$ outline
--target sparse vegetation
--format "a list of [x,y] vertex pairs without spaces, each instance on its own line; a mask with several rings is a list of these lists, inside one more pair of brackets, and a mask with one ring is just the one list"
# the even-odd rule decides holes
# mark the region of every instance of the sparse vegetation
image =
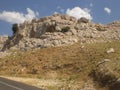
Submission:
[[[46,87],[42,89],[49,90],[119,90],[115,88],[120,88],[120,36],[119,38],[120,33],[119,28],[120,30],[120,20],[116,23],[109,24],[105,25],[92,22],[85,18],[76,19],[70,16],[57,14],[58,15],[49,16],[44,18],[38,19],[31,21],[26,21],[22,24],[18,25],[19,24],[13,24],[12,28],[13,32],[13,36],[9,37],[2,47],[2,51],[6,52],[0,52],[0,75],[7,76],[30,78],[34,78],[39,79],[38,83],[31,81],[35,85],[39,85],[41,89],[41,87]],[[41,84],[40,82],[41,79]]]
[[18,24],[16,23],[14,25],[13,23],[12,29],[14,35],[18,30]]
[[[64,79],[67,87],[67,85],[71,85],[71,87],[73,87],[72,85],[74,85],[79,88],[83,87],[85,82],[89,81],[91,77],[89,77],[92,71],[94,70],[98,70],[100,69],[95,69],[98,62],[107,58],[111,60],[109,64],[108,62],[108,67],[111,71],[115,71],[114,72],[112,76],[106,76],[102,73],[98,71],[98,72],[95,73],[96,76],[100,76],[101,77],[96,77],[99,83],[104,84],[105,82],[108,88],[109,86],[109,82],[111,78],[114,80],[114,75],[116,81],[116,77],[120,77],[119,71],[120,69],[119,65],[120,61],[120,42],[118,41],[113,41],[111,42],[102,43],[82,44],[82,45],[78,43],[74,44],[75,45],[61,47],[47,48],[32,50],[23,52],[19,52],[15,51],[9,56],[8,56],[1,60],[0,58],[0,68],[1,66],[0,73],[2,75],[18,76],[25,77],[32,77],[48,79],[57,79],[63,81]],[[106,53],[107,50],[112,47],[113,49],[114,47],[115,52],[110,54]],[[81,83],[80,87],[78,83],[74,84],[73,82],[81,82]],[[55,87],[50,87],[49,85],[49,88],[57,88]],[[85,46],[84,47],[84,48],[81,47]],[[65,86],[60,86],[63,87]],[[108,90],[110,89],[105,89]]]
[[68,32],[70,29],[70,27],[68,26],[64,27],[63,27],[61,31],[61,32],[65,33],[63,32]]

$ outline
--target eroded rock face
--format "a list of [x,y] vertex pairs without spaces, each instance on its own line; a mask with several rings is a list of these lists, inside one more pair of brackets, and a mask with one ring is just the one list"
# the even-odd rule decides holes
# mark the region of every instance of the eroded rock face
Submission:
[[[110,90],[120,90],[117,88],[120,88],[119,76],[120,74],[119,73],[119,69],[120,59],[119,58],[114,60],[105,59],[98,63],[95,68],[91,73],[91,75],[94,81],[95,81],[102,87],[108,87],[109,89]],[[116,70],[115,66],[118,67]]]
[[[11,37],[7,40],[2,50],[11,49],[20,49],[24,50],[34,48],[53,47],[57,46],[61,46],[75,43],[76,42],[80,41],[80,43],[89,43],[101,41],[108,41],[111,39],[115,39],[120,40],[120,31],[118,28],[120,28],[118,25],[117,28],[110,27],[110,26],[114,24],[103,25],[101,24],[96,24],[91,22],[87,19],[86,18],[82,18],[78,20],[73,17],[66,15],[54,14],[56,15],[44,17],[39,19],[34,19],[30,22],[28,21],[26,21],[22,24],[20,24],[19,23],[17,32]],[[64,29],[64,33],[63,31]],[[115,27],[115,24],[114,25]]]
[[1,49],[3,46],[3,45],[8,38],[8,36],[0,36],[0,51]]

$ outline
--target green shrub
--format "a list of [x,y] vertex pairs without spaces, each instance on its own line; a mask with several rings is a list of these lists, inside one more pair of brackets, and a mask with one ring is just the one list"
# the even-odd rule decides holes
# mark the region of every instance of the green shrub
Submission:
[[66,26],[67,27],[63,27],[61,31],[61,32],[65,33],[63,32],[68,32],[70,29],[70,27]]
[[18,24],[14,23],[16,24],[13,24],[12,29],[14,35],[18,30]]

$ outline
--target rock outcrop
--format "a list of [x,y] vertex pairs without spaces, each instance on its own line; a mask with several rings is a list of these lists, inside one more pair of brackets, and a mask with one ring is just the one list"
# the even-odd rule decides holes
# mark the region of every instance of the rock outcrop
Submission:
[[0,50],[3,46],[3,45],[8,38],[8,36],[4,35],[5,36],[0,36]]
[[120,59],[119,58],[116,60],[112,60],[106,59],[101,62],[103,63],[99,63],[96,67],[91,74],[94,81],[95,81],[102,87],[109,87],[109,90],[119,90],[120,88],[120,83],[119,74],[120,74],[118,69],[120,68],[114,68],[116,67],[120,67],[118,66],[120,63]]
[[76,42],[85,43],[89,43],[101,41],[108,41],[112,39],[116,39],[120,40],[120,30],[117,28],[120,28],[119,24],[115,29],[116,24],[107,24],[109,25],[96,24],[92,22],[91,22],[85,18],[82,18],[78,20],[73,17],[66,15],[54,14],[56,15],[44,17],[39,19],[33,19],[30,23],[29,21],[25,21],[24,23],[18,25],[18,29],[14,32],[13,36],[8,39],[4,45],[2,49],[3,51],[9,49],[17,49],[24,50],[34,48],[39,48],[50,47],[61,46],[75,43]]

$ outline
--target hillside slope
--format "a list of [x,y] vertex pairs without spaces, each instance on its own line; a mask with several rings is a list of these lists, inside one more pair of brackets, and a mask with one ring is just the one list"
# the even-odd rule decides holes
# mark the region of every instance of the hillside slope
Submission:
[[[97,88],[94,90],[99,90],[98,86],[102,87],[100,88],[104,88],[106,87],[111,89],[99,89],[102,90],[118,90],[114,84],[117,83],[119,88],[120,88],[118,83],[116,82],[119,80],[120,76],[120,66],[119,68],[120,62],[120,42],[118,41],[111,41],[113,42],[103,43],[98,43],[86,44],[82,44],[82,45],[78,43],[69,46],[59,47],[49,48],[39,49],[22,52],[18,52],[14,51],[11,55],[0,60],[0,68],[1,66],[0,73],[2,75],[18,76],[27,77],[34,77],[46,79],[53,79],[64,80],[69,84],[71,88],[76,86],[76,88],[82,88],[85,84],[86,83],[92,80],[94,83],[94,88]],[[115,50],[114,51],[108,52],[111,48]],[[71,82],[74,81],[74,82],[72,85]],[[78,83],[76,85],[76,82],[80,82]],[[90,90],[88,89],[87,89],[85,90]],[[78,84],[81,83],[83,84]],[[115,89],[112,88],[114,87]]]
[[[120,21],[115,21],[110,23],[106,25],[94,23],[90,21],[85,18],[83,18],[76,20],[75,18],[65,15],[55,14],[55,15],[33,20],[30,22],[25,22],[19,25],[15,24],[13,26],[13,36],[9,37],[3,46],[0,54],[0,75],[4,76],[21,77],[28,77],[33,78],[44,79],[41,81],[50,81],[51,84],[46,84],[45,86],[41,83],[38,82],[39,87],[42,88],[44,87],[47,90],[84,90],[120,90],[120,33]],[[51,86],[52,81],[56,81],[57,79],[58,83]]]

